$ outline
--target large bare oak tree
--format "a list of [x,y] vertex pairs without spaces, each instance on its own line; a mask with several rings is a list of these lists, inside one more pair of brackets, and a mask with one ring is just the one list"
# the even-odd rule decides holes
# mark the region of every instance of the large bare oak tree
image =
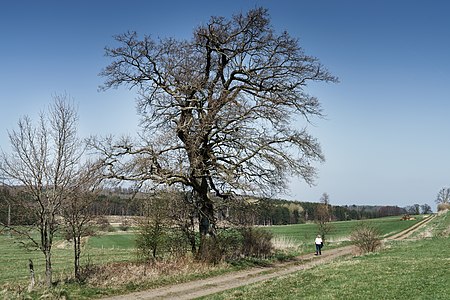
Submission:
[[103,154],[108,177],[126,180],[149,181],[159,184],[180,184],[191,188],[198,198],[200,231],[204,235],[215,225],[214,208],[211,193],[226,199],[234,193],[274,193],[286,190],[289,176],[299,176],[309,183],[313,182],[316,175],[314,163],[324,159],[318,142],[303,128],[297,128],[294,122],[302,118],[306,124],[312,116],[322,116],[321,108],[318,99],[307,94],[304,89],[309,81],[333,82],[337,80],[313,57],[306,55],[297,40],[285,32],[277,34],[271,26],[267,9],[257,8],[245,14],[238,14],[229,19],[213,16],[208,23],[195,28],[192,40],[140,38],[134,31],[116,36],[117,46],[106,48],[106,54],[112,61],[100,74],[105,77],[104,89],[121,86],[135,88],[138,94],[138,105],[143,127],[142,140],[138,143],[126,138],[116,141],[111,138],[94,143]]

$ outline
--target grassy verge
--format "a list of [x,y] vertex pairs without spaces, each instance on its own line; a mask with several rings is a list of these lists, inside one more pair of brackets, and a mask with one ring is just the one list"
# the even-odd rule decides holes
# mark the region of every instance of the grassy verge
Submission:
[[383,251],[373,254],[345,259],[280,278],[225,292],[208,298],[216,300],[223,299],[352,299],[447,299],[450,294],[450,262],[449,258],[450,240],[448,234],[443,234],[450,229],[449,214],[438,218],[431,225],[434,232],[434,237],[417,240],[390,242]]
[[[132,265],[136,258],[134,247],[134,233],[114,232],[115,233],[90,238],[83,252],[83,265],[94,263],[94,267],[101,267],[108,263],[116,263],[108,268],[112,269],[116,268],[116,273],[123,274],[124,280],[113,281],[109,278],[103,278],[105,284],[88,282],[81,285],[70,282],[73,257],[70,245],[62,248],[55,247],[53,251],[54,281],[58,281],[57,287],[53,290],[52,295],[64,295],[72,299],[88,299],[97,298],[103,295],[119,294],[202,278],[253,266],[262,261],[242,261],[232,265],[226,264],[212,268],[196,265],[187,265],[187,270],[176,270],[177,266],[162,266],[162,268],[171,268],[171,271],[163,271],[151,278],[142,275],[143,270]],[[33,259],[38,281],[44,276],[44,262],[42,253],[38,251],[30,251],[20,247],[12,238],[0,234],[0,286],[9,286],[13,290],[19,288],[26,288],[28,279],[28,258]],[[300,224],[299,225],[266,227],[277,237],[289,239],[296,248],[296,254],[311,252],[311,245],[317,230],[317,224]],[[400,221],[400,217],[393,217],[367,221],[379,227],[383,234],[389,235],[409,227],[420,220]],[[346,236],[348,236],[358,221],[353,221],[333,223],[333,231],[329,234],[327,248],[338,246]],[[108,269],[102,270],[96,273],[104,274],[109,273]],[[135,276],[129,272],[133,272],[126,268],[134,268]],[[37,292],[31,299],[39,298]],[[192,270],[198,268],[197,273]],[[42,291],[38,292],[42,295]]]

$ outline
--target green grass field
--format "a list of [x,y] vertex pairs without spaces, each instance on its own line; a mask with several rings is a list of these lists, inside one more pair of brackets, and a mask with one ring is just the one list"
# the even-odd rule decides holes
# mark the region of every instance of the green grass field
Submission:
[[[361,222],[368,222],[378,229],[380,233],[383,237],[387,237],[410,227],[416,223],[422,220],[423,216],[418,216],[413,220],[402,220],[397,216],[395,217],[390,217],[358,221],[350,221],[332,222],[331,231],[327,234],[325,244],[325,249],[334,248],[349,243],[349,237],[354,228]],[[315,238],[318,233],[316,224],[312,223],[308,223],[306,224],[301,224],[280,226],[262,227],[265,229],[273,233],[275,238],[287,240],[291,244],[296,245],[297,251],[295,254],[301,254],[313,251],[313,243]]]
[[98,236],[90,237],[88,245],[90,248],[98,248],[129,249],[135,249],[135,233],[116,233],[118,234],[113,234]]
[[427,226],[433,237],[404,241],[394,241],[387,244],[385,249],[377,253],[342,259],[307,270],[272,280],[229,291],[206,298],[215,300],[226,299],[325,299],[449,299],[450,291],[450,251],[450,212],[445,215],[437,218]]
[[[45,262],[43,254],[38,250],[31,250],[27,249],[20,244],[17,239],[4,235],[0,235],[0,286],[9,282],[24,282],[28,280],[29,276],[29,259],[32,259],[37,279],[45,277]],[[117,234],[113,233],[89,238],[87,246],[83,249],[82,256],[82,264],[86,264],[90,262],[97,264],[101,264],[113,261],[117,262],[122,261],[128,261],[136,259],[136,253],[130,250],[134,249],[134,234],[128,233],[123,233]],[[61,240],[57,240],[54,244],[52,251],[52,265],[54,272],[54,280],[65,277],[73,271],[73,251],[70,244],[65,245]]]
[[[418,216],[413,220],[402,220],[397,216],[395,217],[390,217],[358,221],[350,221],[332,222],[332,229],[327,237],[330,241],[334,241],[350,235],[355,226],[356,226],[361,222],[369,222],[379,229],[381,234],[385,236],[388,236],[405,229],[422,220],[422,216]],[[299,243],[310,242],[314,239],[317,233],[317,225],[313,223],[309,223],[305,224],[285,225],[278,226],[266,227],[266,228],[277,236],[283,236],[291,239]]]
[[[6,235],[0,235],[0,286],[9,282],[26,282],[29,277],[28,260],[32,258],[37,278],[44,278],[45,263],[43,255],[39,250],[27,250],[18,243],[17,239],[11,238]],[[109,262],[131,261],[136,259],[136,254],[134,250],[135,244],[135,235],[131,232],[114,232],[104,235],[90,237],[87,244],[82,253],[82,264],[86,264],[90,262],[97,264],[101,264]],[[292,241],[301,249],[298,253],[311,251],[311,244],[317,232],[317,225],[313,224],[300,224],[296,225],[264,227],[275,234],[273,236],[286,238]],[[52,260],[55,280],[62,279],[72,273],[73,255],[71,246],[60,247],[62,242],[56,241],[52,251]],[[405,221],[401,221],[399,217],[391,217],[365,221],[370,222],[378,227],[383,234],[391,234],[402,230],[410,226],[420,220]],[[332,232],[327,236],[330,242],[327,247],[333,247],[339,245],[342,237],[348,236],[355,225],[359,221],[348,221],[344,222],[334,222]]]

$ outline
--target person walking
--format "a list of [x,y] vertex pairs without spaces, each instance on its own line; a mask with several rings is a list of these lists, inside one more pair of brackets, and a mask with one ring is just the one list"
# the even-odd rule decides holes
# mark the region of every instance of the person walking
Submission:
[[315,238],[315,242],[316,250],[315,255],[321,255],[321,249],[323,246],[323,241],[321,237],[321,235],[317,235],[316,240]]

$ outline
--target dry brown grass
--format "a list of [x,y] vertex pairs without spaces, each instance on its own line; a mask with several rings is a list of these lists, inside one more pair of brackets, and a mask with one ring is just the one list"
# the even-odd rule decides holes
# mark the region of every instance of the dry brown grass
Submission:
[[115,263],[94,267],[89,270],[89,274],[87,278],[87,282],[94,286],[102,287],[122,285],[132,282],[134,284],[139,284],[159,279],[163,276],[169,277],[174,276],[178,276],[202,274],[221,268],[221,265],[211,265],[199,262],[190,257],[180,257],[164,260],[158,260],[148,263],[133,263],[129,262]]
[[272,240],[273,247],[278,250],[286,251],[293,250],[297,250],[299,247],[298,243],[297,243],[291,239],[284,237],[274,237]]
[[450,209],[450,203],[440,203],[437,205],[438,215],[441,214],[446,214]]

